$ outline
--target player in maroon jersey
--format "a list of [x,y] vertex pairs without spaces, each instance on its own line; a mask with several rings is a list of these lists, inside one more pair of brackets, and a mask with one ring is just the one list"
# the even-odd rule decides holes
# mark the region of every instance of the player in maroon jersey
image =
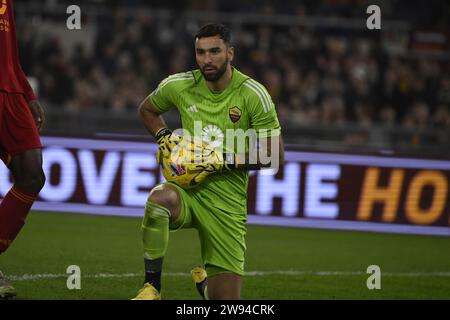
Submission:
[[[14,183],[12,187],[0,203],[0,254],[6,251],[21,229],[25,222],[26,217],[32,205],[45,182],[45,177],[42,167],[42,147],[39,136],[39,132],[42,128],[45,120],[43,109],[37,100],[29,83],[20,65],[13,13],[13,0],[0,0],[0,157],[11,172]],[[0,298],[12,298],[17,293],[0,271]]]

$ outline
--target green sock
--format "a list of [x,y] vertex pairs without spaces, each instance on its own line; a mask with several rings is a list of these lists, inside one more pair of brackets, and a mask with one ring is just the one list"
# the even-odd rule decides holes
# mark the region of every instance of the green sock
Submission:
[[144,259],[153,260],[164,257],[167,249],[169,237],[169,224],[170,210],[150,201],[147,201],[143,221],[141,226],[143,243],[144,255]]

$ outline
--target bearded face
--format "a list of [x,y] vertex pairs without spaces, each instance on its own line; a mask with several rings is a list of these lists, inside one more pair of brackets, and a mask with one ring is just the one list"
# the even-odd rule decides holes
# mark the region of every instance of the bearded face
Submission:
[[219,36],[211,36],[213,37],[208,37],[197,39],[195,44],[196,54],[196,60],[202,74],[207,81],[214,82],[220,79],[226,71],[233,57],[233,49],[227,46]]
[[208,81],[214,82],[221,78],[224,73],[225,73],[227,66],[229,62],[227,58],[224,63],[218,67],[211,64],[210,65],[206,65],[202,68],[200,69],[205,79]]

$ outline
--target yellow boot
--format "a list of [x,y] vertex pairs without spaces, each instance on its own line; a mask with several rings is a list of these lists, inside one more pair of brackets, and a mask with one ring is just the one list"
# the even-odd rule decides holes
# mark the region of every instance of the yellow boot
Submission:
[[203,299],[207,300],[206,285],[207,277],[207,273],[205,269],[203,267],[197,266],[198,267],[194,267],[191,271],[191,277],[196,286],[197,290]]
[[161,296],[160,294],[153,285],[149,283],[145,283],[142,289],[140,289],[136,297],[130,300],[161,300]]

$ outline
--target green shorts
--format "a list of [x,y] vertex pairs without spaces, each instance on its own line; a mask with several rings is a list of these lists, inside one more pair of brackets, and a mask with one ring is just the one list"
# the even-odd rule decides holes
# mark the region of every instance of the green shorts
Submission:
[[244,275],[244,264],[246,247],[245,243],[246,227],[246,212],[234,213],[227,212],[218,206],[204,195],[199,189],[185,190],[172,183],[167,183],[176,188],[180,194],[182,202],[180,211],[180,215],[176,221],[170,224],[170,230],[173,231],[186,228],[196,228],[200,237],[202,259],[209,276],[216,274],[230,272],[240,275]]

